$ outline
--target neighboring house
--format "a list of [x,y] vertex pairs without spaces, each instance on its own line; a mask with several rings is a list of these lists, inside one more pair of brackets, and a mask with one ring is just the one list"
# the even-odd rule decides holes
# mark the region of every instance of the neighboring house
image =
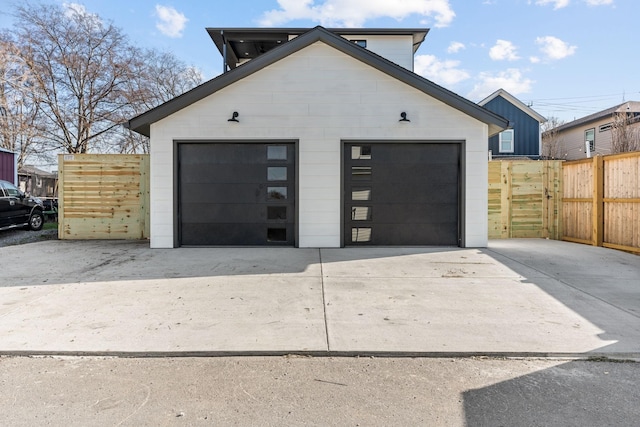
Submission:
[[509,129],[503,131],[496,135],[489,137],[489,150],[493,158],[526,157],[533,159],[539,159],[542,152],[541,137],[541,124],[547,121],[547,119],[503,89],[500,89],[478,103],[485,108],[509,120]]
[[558,150],[560,158],[571,160],[587,158],[586,144],[589,143],[591,155],[604,155],[612,153],[612,133],[615,114],[623,114],[627,116],[629,126],[640,132],[640,102],[629,101],[607,109],[575,120],[555,128],[556,136],[559,145]]
[[0,148],[0,180],[8,181],[14,184],[17,184],[17,154],[4,148]]
[[52,198],[57,197],[57,173],[51,173],[40,169],[31,165],[26,165],[18,170],[19,189],[33,196],[41,198]]
[[426,34],[426,30],[330,30],[318,27],[309,30],[269,29],[207,29],[225,58],[225,73],[172,100],[128,121],[129,128],[150,137],[150,243],[153,248],[188,246],[253,245],[286,245],[300,247],[338,247],[354,245],[425,245],[479,247],[487,246],[487,138],[507,128],[508,120],[411,72],[414,52]]

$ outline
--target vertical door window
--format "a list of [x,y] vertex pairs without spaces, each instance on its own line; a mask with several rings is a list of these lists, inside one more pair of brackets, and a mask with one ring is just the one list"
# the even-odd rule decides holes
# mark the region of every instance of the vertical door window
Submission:
[[267,146],[267,159],[270,160],[287,160],[287,146],[272,145],[268,145],[270,146]]
[[286,220],[287,218],[287,207],[285,206],[268,206],[267,209],[267,219],[270,220]]
[[271,228],[271,227],[267,229],[267,241],[270,242],[286,242],[287,240],[287,236],[286,229],[284,228]]
[[281,167],[280,166],[276,167],[268,167],[267,170],[267,180],[270,181],[286,181],[287,179],[287,167],[285,166]]
[[351,152],[351,156],[352,160],[371,160],[371,146],[369,145],[365,145],[361,146],[352,146]]
[[[350,243],[370,243],[372,240],[372,229],[370,225],[372,218],[372,206],[366,206],[367,202],[372,201],[372,190],[370,182],[372,181],[372,144],[355,144],[347,147],[345,153],[349,160],[350,177],[349,179],[351,183],[349,205],[346,219],[351,222],[350,226],[347,230],[351,229]],[[350,236],[347,234],[347,242]]]
[[372,218],[372,208],[370,207],[358,206],[360,207],[353,207],[352,210],[352,221],[370,221]]
[[371,188],[362,188],[354,187],[351,191],[351,200],[354,201],[368,201],[372,200],[371,195]]
[[351,229],[352,231],[352,242],[357,243],[367,242],[371,242],[372,236],[372,231],[371,227],[355,227]]

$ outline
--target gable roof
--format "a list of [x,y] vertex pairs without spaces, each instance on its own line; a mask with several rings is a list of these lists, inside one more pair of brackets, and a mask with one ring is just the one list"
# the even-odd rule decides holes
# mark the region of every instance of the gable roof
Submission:
[[547,121],[547,119],[528,106],[512,95],[503,89],[499,89],[478,103],[478,105],[484,106],[492,100],[499,96],[503,98],[536,120],[540,123],[543,123]]
[[558,126],[555,130],[561,131],[575,127],[605,118],[611,118],[614,113],[635,112],[640,112],[640,102],[634,101],[628,101],[609,108],[586,116]]
[[340,51],[452,107],[488,125],[490,136],[508,128],[508,120],[400,66],[327,30],[321,26],[317,26],[309,31],[256,58],[193,89],[130,120],[125,124],[128,128],[149,137],[151,124],[163,119],[180,110],[266,67],[319,41]]
[[19,175],[37,175],[44,178],[57,178],[57,172],[50,172],[40,169],[33,165],[24,165],[18,171]]

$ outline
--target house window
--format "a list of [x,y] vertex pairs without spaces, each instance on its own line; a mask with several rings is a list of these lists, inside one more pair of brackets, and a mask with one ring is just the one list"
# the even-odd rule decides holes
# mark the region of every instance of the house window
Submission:
[[612,123],[606,123],[608,124],[600,125],[599,128],[599,132],[604,132],[609,130],[612,129]]
[[[593,152],[595,151],[595,128],[592,128],[585,131],[585,147],[586,147],[586,142],[588,142],[590,151]],[[585,148],[585,152],[586,152],[586,148]]]
[[510,129],[504,131],[499,134],[499,153],[514,153],[514,130]]
[[365,40],[353,40],[351,41],[361,47],[366,48],[367,46],[367,41]]

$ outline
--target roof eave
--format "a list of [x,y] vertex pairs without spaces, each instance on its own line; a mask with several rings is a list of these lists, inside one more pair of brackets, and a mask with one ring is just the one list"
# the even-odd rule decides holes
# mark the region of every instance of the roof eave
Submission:
[[320,41],[381,71],[488,125],[490,129],[490,134],[495,134],[508,127],[508,120],[386,59],[343,38],[320,26],[313,29],[278,47],[264,54],[185,93],[130,120],[129,125],[131,129],[146,136],[150,136],[150,125],[216,92],[221,89],[262,69],[316,42]]
[[477,103],[479,104],[477,105],[484,106],[489,102],[499,96],[501,96],[526,114],[537,120],[539,123],[543,123],[547,122],[547,118],[541,115],[505,90],[503,89],[499,89],[484,99]]

